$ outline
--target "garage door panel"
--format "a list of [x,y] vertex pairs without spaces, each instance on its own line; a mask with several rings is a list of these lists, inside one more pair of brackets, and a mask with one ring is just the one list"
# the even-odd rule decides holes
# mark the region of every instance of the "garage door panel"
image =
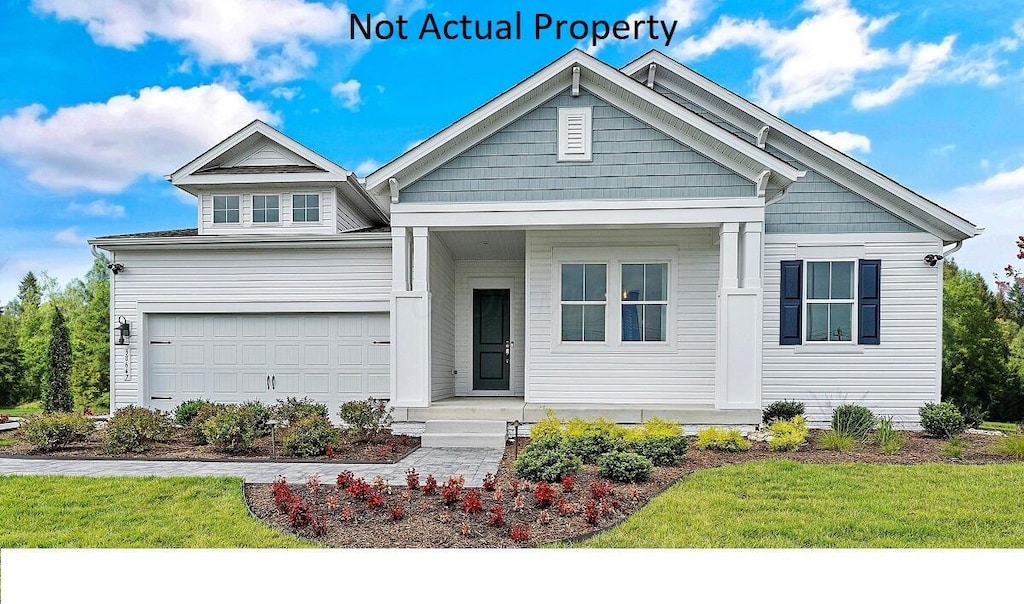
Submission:
[[357,397],[364,391],[363,382],[364,375],[360,374],[343,373],[338,375],[338,391],[343,397]]
[[295,366],[299,365],[299,346],[295,345],[284,345],[278,344],[274,346],[274,356],[272,365],[283,366]]
[[324,366],[329,365],[329,347],[327,344],[319,345],[310,345],[308,344],[303,346],[303,363],[308,366],[312,365],[317,366]]
[[366,321],[367,329],[367,335],[376,339],[388,339],[390,332],[390,322],[387,314],[379,314],[368,316]]
[[206,363],[205,344],[183,344],[178,347],[180,357],[178,363],[185,365],[202,365]]
[[367,360],[367,364],[376,366],[381,365],[389,365],[390,359],[389,348],[381,345],[371,345],[366,346]]
[[390,396],[390,374],[369,374],[367,377],[367,387],[368,395],[377,398],[386,398]]
[[295,338],[299,337],[300,330],[299,328],[300,318],[289,316],[273,316],[274,328],[274,334],[280,338]]
[[202,373],[183,373],[179,375],[178,383],[178,387],[181,391],[190,395],[198,395],[206,392],[206,375]]
[[218,344],[214,346],[214,365],[225,365],[238,366],[238,346],[235,344]]
[[214,372],[214,391],[219,395],[233,395],[239,392],[239,382],[237,373],[219,372]]
[[247,367],[252,366],[262,366],[267,365],[267,345],[263,344],[247,344],[242,346],[242,365]]
[[150,345],[149,352],[151,362],[154,367],[164,365],[175,365],[177,361],[177,351],[176,347],[168,345]]
[[303,321],[303,337],[308,338],[326,338],[330,337],[330,318],[326,317],[305,317]]
[[267,336],[267,325],[269,318],[262,316],[247,316],[241,321],[242,329],[242,337],[251,338],[257,337],[262,338]]
[[363,362],[363,345],[355,344],[339,345],[338,348],[338,365],[361,365]]
[[201,317],[180,316],[178,319],[178,332],[176,335],[180,337],[201,337],[204,335],[205,317]]
[[337,336],[343,338],[358,338],[364,335],[363,333],[364,329],[363,322],[359,321],[353,321],[348,317],[338,316],[335,321],[337,328]]
[[309,396],[330,394],[330,377],[329,373],[307,373],[303,375],[303,392]]
[[214,336],[219,338],[224,337],[229,337],[233,338],[238,336],[238,326],[239,318],[234,316],[226,315],[226,316],[214,318],[213,323],[213,332]]

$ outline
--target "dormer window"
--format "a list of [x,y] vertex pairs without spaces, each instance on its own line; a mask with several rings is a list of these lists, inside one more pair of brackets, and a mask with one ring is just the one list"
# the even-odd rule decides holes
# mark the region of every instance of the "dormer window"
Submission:
[[214,224],[228,224],[240,222],[240,197],[237,195],[213,195],[213,220]]
[[292,221],[296,223],[301,222],[320,222],[320,201],[319,194],[294,194],[292,197]]
[[279,195],[259,194],[254,194],[252,198],[253,202],[253,223],[278,223],[280,220],[280,200]]

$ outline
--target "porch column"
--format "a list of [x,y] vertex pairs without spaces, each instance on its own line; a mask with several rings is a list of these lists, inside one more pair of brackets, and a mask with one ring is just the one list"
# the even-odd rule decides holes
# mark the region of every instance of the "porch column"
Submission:
[[724,223],[721,228],[720,243],[720,271],[717,316],[716,395],[716,408],[742,409],[747,408],[759,408],[761,404],[762,306],[761,265],[763,261],[761,240],[762,222]]
[[413,229],[411,252],[407,228],[392,228],[392,248],[393,284],[391,300],[391,405],[402,407],[425,407],[429,405],[431,389],[430,376],[430,310],[429,275],[429,233],[426,228],[418,227]]

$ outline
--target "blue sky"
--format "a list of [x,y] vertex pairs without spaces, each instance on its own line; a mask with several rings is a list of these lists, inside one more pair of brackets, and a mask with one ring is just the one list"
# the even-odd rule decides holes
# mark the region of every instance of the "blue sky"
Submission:
[[967,12],[957,0],[768,0],[756,3],[736,0],[577,1],[500,3],[406,0],[322,4],[297,0],[35,0],[29,3],[0,0],[0,202],[6,219],[0,224],[0,300],[11,299],[25,270],[46,271],[62,283],[87,271],[91,258],[85,238],[98,235],[195,226],[195,202],[166,183],[162,177],[257,116],[361,176],[505,90],[581,42],[546,38],[514,41],[349,40],[348,12],[407,16],[416,27],[426,15],[498,19],[547,11],[562,19],[610,20],[650,15],[679,22],[671,47],[659,41],[613,42],[589,50],[616,67],[655,47],[988,229],[956,255],[959,263],[988,276],[1013,259],[1016,235],[1024,233],[1024,75],[1024,8],[996,0],[975,0]]

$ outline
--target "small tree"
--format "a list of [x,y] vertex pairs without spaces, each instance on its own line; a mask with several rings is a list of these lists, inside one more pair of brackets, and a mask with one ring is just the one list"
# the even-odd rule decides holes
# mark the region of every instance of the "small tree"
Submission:
[[49,383],[43,408],[47,412],[70,412],[73,408],[73,402],[69,379],[72,365],[72,358],[70,336],[63,314],[60,309],[55,307],[50,332],[50,340],[48,352],[49,368]]
[[0,406],[12,406],[20,402],[20,387],[22,379],[22,369],[20,351],[18,347],[17,327],[15,318],[3,313],[0,317]]

